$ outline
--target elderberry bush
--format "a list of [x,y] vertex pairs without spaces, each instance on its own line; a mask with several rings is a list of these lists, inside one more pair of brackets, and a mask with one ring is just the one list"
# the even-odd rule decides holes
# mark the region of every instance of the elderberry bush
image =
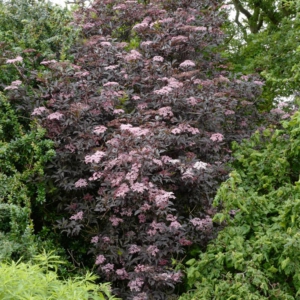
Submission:
[[[184,258],[187,252],[195,246],[204,248],[215,235],[216,230],[211,219],[214,213],[211,204],[219,184],[227,178],[228,171],[226,165],[231,158],[230,143],[247,137],[268,118],[268,114],[259,112],[261,82],[254,76],[244,76],[233,74],[220,53],[224,37],[221,27],[228,14],[221,8],[222,1],[196,1],[192,0],[144,1],[99,0],[75,12],[73,25],[82,29],[82,38],[73,48],[74,62],[47,60],[40,62],[45,68],[43,73],[39,73],[39,97],[29,95],[19,108],[30,112],[47,131],[47,137],[55,142],[56,155],[46,170],[48,186],[56,186],[48,192],[48,201],[58,207],[65,216],[58,223],[59,227],[70,236],[85,242],[84,248],[93,256],[97,272],[107,281],[112,282],[115,294],[125,299],[166,299],[166,295],[174,293],[175,285],[182,281],[184,274],[173,265]],[[33,103],[36,107],[30,110]]]

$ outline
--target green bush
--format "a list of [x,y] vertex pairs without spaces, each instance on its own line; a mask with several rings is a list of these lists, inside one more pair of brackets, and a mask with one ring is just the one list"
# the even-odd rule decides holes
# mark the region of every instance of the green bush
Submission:
[[26,131],[20,123],[18,117],[5,97],[0,92],[0,261],[4,259],[24,257],[29,258],[36,250],[36,246],[33,235],[33,226],[31,218],[31,208],[33,204],[42,204],[45,200],[45,187],[43,181],[43,172],[44,165],[54,154],[54,150],[52,150],[53,143],[44,138],[45,131],[36,124],[32,123],[30,131]]
[[220,188],[213,204],[223,207],[222,211],[214,217],[214,222],[224,222],[227,226],[209,246],[205,252],[200,254],[199,259],[192,259],[187,262],[188,266],[187,272],[189,292],[184,295],[179,299],[206,299],[246,299],[250,300],[259,299],[299,299],[300,295],[300,184],[299,176],[300,164],[300,113],[296,112],[290,121],[283,124],[284,129],[280,130],[267,129],[261,133],[257,132],[252,138],[239,146],[235,145],[235,160],[233,164],[234,170],[227,181]]
[[[59,59],[63,60],[71,58],[70,53],[70,49],[78,35],[78,30],[69,24],[72,20],[72,15],[68,10],[45,0],[0,0],[0,88],[9,85],[13,80],[20,79],[25,83],[29,84],[32,76],[31,72],[41,71],[45,68],[39,64],[44,59]],[[22,67],[26,67],[27,73],[20,77],[20,70],[13,64],[6,64],[7,59],[15,59],[18,55],[23,58]]]
[[76,277],[72,279],[64,280],[59,280],[56,272],[58,264],[62,263],[59,259],[59,257],[51,254],[42,253],[44,254],[35,257],[35,263],[12,262],[11,264],[0,263],[1,272],[0,273],[0,299],[5,300],[30,299],[33,300],[69,300],[99,300],[110,299],[108,300],[118,299],[111,295],[109,283],[95,284],[96,276],[88,272],[85,277]]

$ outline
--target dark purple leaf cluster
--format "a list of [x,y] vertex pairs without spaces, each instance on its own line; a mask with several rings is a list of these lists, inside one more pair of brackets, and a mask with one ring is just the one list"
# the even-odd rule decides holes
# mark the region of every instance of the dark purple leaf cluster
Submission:
[[235,77],[217,51],[224,38],[221,26],[226,16],[220,8],[221,1],[172,0],[166,1],[139,1],[99,0],[89,7],[76,11],[74,25],[82,27],[84,34],[83,41],[73,48],[75,60],[73,64],[68,62],[44,61],[45,71],[39,79],[42,96],[31,114],[47,129],[48,137],[55,141],[57,155],[49,165],[47,172],[49,180],[55,184],[57,190],[51,194],[52,201],[67,211],[66,218],[58,222],[61,229],[71,235],[78,235],[87,240],[98,271],[105,279],[112,282],[117,293],[124,299],[165,299],[166,293],[172,292],[176,284],[182,280],[183,274],[172,267],[172,260],[179,260],[183,258],[188,248],[196,244],[204,247],[214,235],[215,231],[211,217],[214,213],[211,204],[217,188],[227,175],[226,163],[230,158],[230,143],[249,136],[265,117],[258,112],[260,83],[252,76]]

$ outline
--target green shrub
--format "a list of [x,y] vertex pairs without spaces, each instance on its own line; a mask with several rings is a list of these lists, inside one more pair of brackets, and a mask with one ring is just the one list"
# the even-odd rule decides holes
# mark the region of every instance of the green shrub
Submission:
[[0,92],[0,261],[4,259],[24,257],[29,258],[36,250],[36,246],[33,235],[33,226],[31,218],[31,208],[33,204],[42,204],[45,200],[45,187],[43,181],[43,172],[44,165],[54,154],[54,150],[51,149],[53,144],[52,142],[44,138],[45,131],[36,124],[31,123],[31,131],[26,131],[21,125],[18,118],[7,99]]
[[75,300],[85,300],[118,299],[111,295],[109,283],[95,284],[96,276],[88,272],[85,277],[76,277],[72,279],[64,280],[59,280],[56,272],[59,264],[63,262],[59,261],[59,257],[51,254],[44,253],[35,257],[35,263],[12,262],[11,264],[0,263],[0,299],[5,300],[29,299],[34,300]]
[[187,274],[190,291],[179,299],[220,299],[299,299],[300,295],[300,184],[299,176],[300,164],[300,115],[298,111],[289,122],[285,122],[283,130],[275,130],[267,129],[261,133],[257,132],[252,138],[239,146],[235,145],[235,161],[233,165],[235,170],[230,174],[230,178],[220,187],[214,202],[216,206],[222,205],[223,210],[213,218],[215,222],[223,222],[228,226],[220,232],[216,240],[210,244],[205,252],[200,254],[199,259],[191,259],[188,263]]

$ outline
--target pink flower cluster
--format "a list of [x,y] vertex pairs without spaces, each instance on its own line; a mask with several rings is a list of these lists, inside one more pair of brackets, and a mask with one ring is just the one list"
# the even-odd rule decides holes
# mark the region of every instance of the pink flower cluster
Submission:
[[190,60],[186,60],[180,64],[179,67],[182,68],[187,68],[194,67],[196,66],[194,62]]
[[70,217],[70,220],[82,220],[83,218],[83,212],[81,211],[76,214]]
[[172,129],[171,132],[171,133],[177,135],[175,134],[186,133],[190,133],[194,135],[197,134],[201,133],[200,132],[198,128],[191,127],[189,124],[179,124],[179,126]]
[[138,277],[136,279],[132,280],[128,283],[128,287],[129,287],[131,291],[135,291],[137,292],[141,291],[141,290],[142,285],[143,287],[144,281],[142,278]]
[[143,129],[139,127],[134,127],[130,124],[122,124],[120,127],[121,130],[123,131],[127,131],[134,135],[135,136],[140,137],[138,136],[148,135],[150,133],[149,129]]
[[86,165],[88,163],[99,163],[104,156],[106,155],[105,152],[101,151],[96,151],[93,155],[89,155],[85,156],[85,161]]
[[223,141],[224,137],[221,133],[214,133],[210,138],[210,140],[219,142]]
[[31,115],[41,115],[48,110],[44,107],[37,107],[39,108],[35,108]]
[[58,120],[62,119],[64,115],[62,113],[56,112],[54,113],[52,113],[47,116],[47,119],[52,120]]
[[76,182],[75,183],[75,187],[78,188],[82,187],[86,187],[88,184],[86,180],[81,178],[82,179],[80,179]]
[[211,230],[213,226],[212,220],[211,218],[207,216],[205,219],[195,218],[194,218],[189,221],[195,226],[197,230]]
[[22,84],[22,81],[18,80],[11,82],[11,85],[4,88],[6,89],[3,90],[13,90],[18,89],[18,86]]
[[127,54],[124,58],[126,62],[129,62],[138,60],[142,58],[142,56],[139,52],[135,50],[131,50],[129,54]]
[[93,131],[94,133],[99,134],[104,133],[107,129],[108,128],[102,125],[98,126],[96,126]]
[[6,60],[6,63],[9,64],[13,64],[17,62],[22,62],[23,60],[24,59],[20,56],[18,56],[14,59],[10,59]]

